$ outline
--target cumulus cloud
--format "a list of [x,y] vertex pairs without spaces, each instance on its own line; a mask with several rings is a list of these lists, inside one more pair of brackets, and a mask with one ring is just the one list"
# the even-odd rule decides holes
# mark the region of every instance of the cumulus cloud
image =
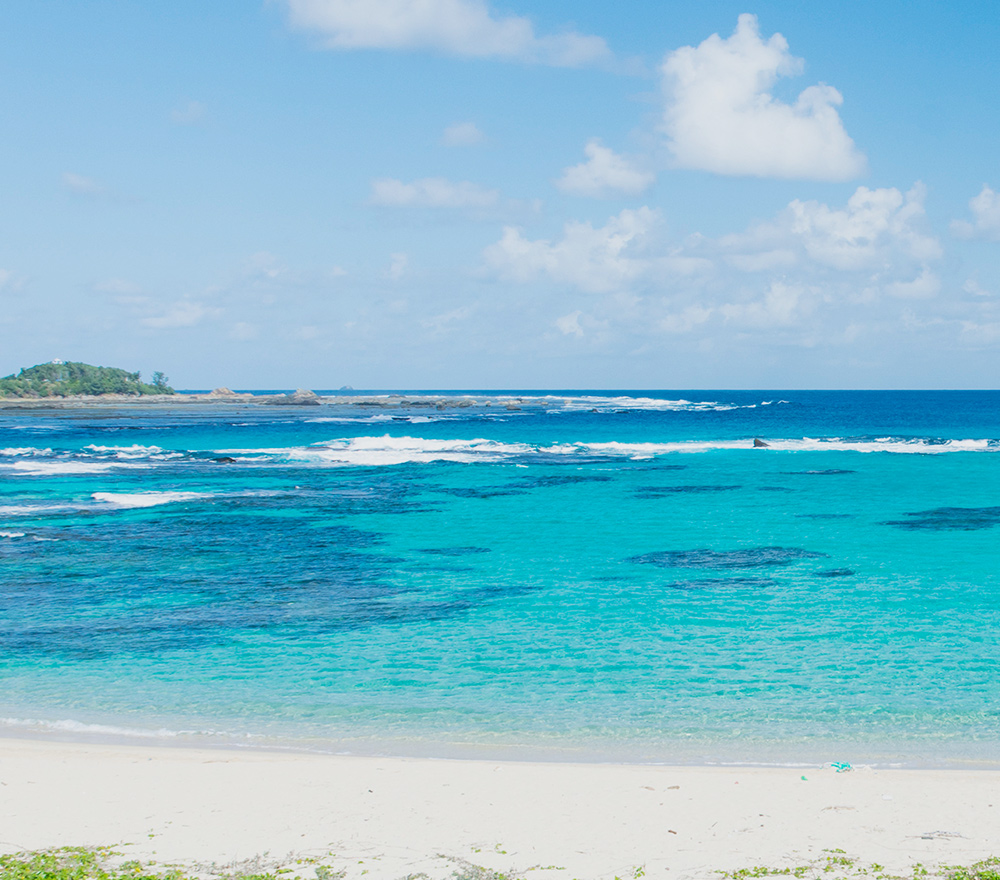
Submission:
[[581,310],[576,310],[555,320],[555,324],[558,330],[565,335],[571,335],[580,338],[584,336],[584,331],[580,323],[580,318],[582,314]]
[[474,122],[461,122],[452,124],[445,128],[442,137],[442,144],[451,147],[463,147],[474,146],[481,143],[485,140],[485,135]]
[[666,106],[663,126],[677,167],[705,170],[721,174],[838,181],[854,178],[864,172],[867,161],[846,132],[836,108],[843,102],[838,90],[823,83],[806,88],[792,105],[778,99],[770,92],[779,78],[801,73],[804,61],[791,55],[785,37],[776,33],[766,41],[760,35],[756,16],[743,13],[732,36],[724,40],[715,33],[696,47],[685,46],[667,55],[662,67]]
[[572,222],[565,225],[562,238],[554,242],[527,239],[522,230],[514,227],[505,227],[501,240],[485,249],[484,256],[487,264],[503,277],[520,282],[526,282],[544,277],[594,293],[608,292],[625,288],[649,269],[649,262],[638,252],[641,244],[658,219],[658,214],[646,206],[635,210],[625,210],[609,219],[605,226],[596,229],[589,223]]
[[755,327],[764,328],[792,325],[801,311],[806,290],[802,287],[775,281],[770,284],[762,300],[735,304],[730,303],[722,305],[719,310],[726,319]]
[[748,271],[788,266],[807,261],[826,267],[849,272],[862,271],[883,273],[906,272],[941,256],[940,242],[923,230],[925,188],[918,183],[905,194],[895,188],[870,189],[861,185],[841,209],[816,201],[793,200],[775,220],[760,224],[745,233],[724,237],[719,244],[730,253],[726,260],[736,267]]
[[971,199],[969,204],[973,217],[973,221],[956,220],[951,223],[952,232],[956,235],[963,238],[982,238],[994,241],[1000,241],[1000,195],[985,184],[980,193]]
[[583,150],[588,160],[577,165],[566,168],[562,176],[555,182],[558,188],[571,194],[594,197],[605,197],[619,194],[636,195],[645,191],[655,181],[655,175],[648,171],[640,169],[627,159],[601,144],[598,139],[590,139]]
[[517,16],[499,16],[493,13],[485,0],[286,0],[291,26],[320,34],[325,46],[332,49],[428,49],[452,55],[543,63],[559,66],[579,66],[607,59],[610,53],[604,39],[570,31],[555,35],[538,36],[530,19]]
[[442,208],[487,208],[495,205],[499,199],[499,191],[486,189],[470,182],[453,182],[443,178],[426,178],[407,183],[393,178],[383,178],[373,181],[371,203],[379,206],[402,207],[414,206]]
[[925,265],[915,279],[904,281],[894,281],[886,285],[886,291],[892,296],[905,299],[926,299],[934,296],[940,291],[941,285],[940,279],[930,268]]

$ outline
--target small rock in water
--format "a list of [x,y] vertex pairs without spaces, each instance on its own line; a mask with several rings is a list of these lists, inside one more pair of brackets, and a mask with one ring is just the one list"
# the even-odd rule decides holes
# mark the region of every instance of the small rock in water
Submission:
[[770,444],[766,443],[766,442],[759,438],[754,438],[753,444],[754,448],[769,448]]

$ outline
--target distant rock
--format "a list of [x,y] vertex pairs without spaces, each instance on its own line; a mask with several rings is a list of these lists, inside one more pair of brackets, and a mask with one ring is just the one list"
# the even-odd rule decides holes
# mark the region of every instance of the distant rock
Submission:
[[754,438],[753,445],[756,448],[769,448],[770,444],[766,443],[766,442],[759,438]]
[[214,397],[233,397],[240,396],[225,386],[214,389],[209,396]]
[[317,406],[321,404],[320,398],[315,392],[305,389],[297,389],[294,393],[290,394],[275,395],[261,399],[260,402],[269,405],[296,405]]

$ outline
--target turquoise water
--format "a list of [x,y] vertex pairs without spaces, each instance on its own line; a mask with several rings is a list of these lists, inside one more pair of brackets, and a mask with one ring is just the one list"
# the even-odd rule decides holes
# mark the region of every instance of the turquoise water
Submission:
[[478,397],[469,408],[259,407],[231,404],[0,412],[0,724],[8,734],[129,737],[392,753],[700,762],[836,760],[945,764],[995,762],[1000,751],[1000,530],[1000,393],[718,392],[540,395]]

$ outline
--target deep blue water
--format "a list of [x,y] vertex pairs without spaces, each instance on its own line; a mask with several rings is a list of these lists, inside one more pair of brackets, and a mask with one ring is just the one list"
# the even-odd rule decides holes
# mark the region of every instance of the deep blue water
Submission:
[[946,764],[996,761],[1000,745],[1000,392],[587,392],[475,394],[472,407],[274,407],[227,404],[0,410],[0,716],[8,733],[85,736],[154,734],[173,741],[230,742],[417,754],[488,754],[675,761],[840,760]]

